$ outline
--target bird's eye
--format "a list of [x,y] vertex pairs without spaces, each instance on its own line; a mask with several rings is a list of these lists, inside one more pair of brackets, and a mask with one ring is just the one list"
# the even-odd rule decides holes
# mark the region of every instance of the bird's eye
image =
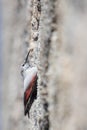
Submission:
[[24,63],[21,65],[24,66],[26,64]]

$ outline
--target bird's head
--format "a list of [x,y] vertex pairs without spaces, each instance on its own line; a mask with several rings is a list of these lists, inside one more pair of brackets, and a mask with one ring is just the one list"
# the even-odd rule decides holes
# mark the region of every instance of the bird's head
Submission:
[[24,78],[24,74],[26,71],[30,66],[29,59],[28,59],[30,52],[34,49],[30,49],[24,61],[24,62],[21,67],[21,74]]

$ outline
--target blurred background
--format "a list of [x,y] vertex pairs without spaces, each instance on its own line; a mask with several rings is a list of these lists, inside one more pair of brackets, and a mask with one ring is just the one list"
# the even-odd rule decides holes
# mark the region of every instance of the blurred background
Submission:
[[[56,29],[51,40],[51,51],[49,59],[50,68],[49,71],[50,75],[49,78],[50,79],[48,89],[50,97],[50,109],[51,113],[50,114],[51,130],[87,130],[87,0],[66,0],[68,1],[60,0],[55,0],[55,9],[57,22],[56,23]],[[24,59],[28,45],[26,41],[28,42],[29,34],[26,30],[26,26],[29,26],[25,19],[29,19],[27,7],[30,6],[28,0],[0,0],[0,130],[25,130],[30,129],[29,125],[30,121],[23,115],[23,82],[20,73],[20,66]],[[30,0],[31,5],[33,0]]]
[[[26,1],[24,0],[0,0],[0,66],[1,64],[0,71],[2,82],[0,79],[1,83],[0,92],[0,120],[1,126],[0,130],[12,130],[10,129],[17,130],[23,130],[27,128],[27,124],[26,123],[28,119],[26,117],[26,122],[25,120],[23,108],[23,82],[22,78],[20,74],[20,67],[24,60],[25,54],[24,56],[26,47],[23,46],[26,46],[22,44],[24,44],[24,39],[25,35],[24,28],[26,21]],[[26,124],[25,126],[23,125]]]

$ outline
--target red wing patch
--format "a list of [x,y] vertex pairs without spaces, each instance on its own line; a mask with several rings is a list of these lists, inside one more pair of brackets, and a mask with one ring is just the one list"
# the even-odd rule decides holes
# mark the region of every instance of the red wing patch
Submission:
[[27,103],[30,96],[35,83],[37,75],[35,75],[32,79],[27,89],[24,94],[24,105],[25,107]]
[[25,93],[25,100],[27,101],[29,97],[32,90],[32,87],[31,87],[27,89]]
[[37,97],[37,78],[38,80],[37,73],[32,79],[27,89],[24,94],[24,114],[26,117],[27,113],[29,118],[29,111],[32,105],[32,104]]

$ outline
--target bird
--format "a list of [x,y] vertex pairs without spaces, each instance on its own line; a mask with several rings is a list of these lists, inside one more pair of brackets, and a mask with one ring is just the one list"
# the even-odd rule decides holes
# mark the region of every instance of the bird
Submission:
[[28,59],[29,55],[32,50],[29,50],[28,54],[27,55],[23,64],[22,65],[21,70],[21,74],[23,78],[24,84],[24,113],[25,117],[27,114],[29,118],[30,117],[29,114],[29,112],[34,101],[37,97],[37,79],[38,81],[37,71],[38,71],[36,66],[32,66],[29,64],[29,60]]

